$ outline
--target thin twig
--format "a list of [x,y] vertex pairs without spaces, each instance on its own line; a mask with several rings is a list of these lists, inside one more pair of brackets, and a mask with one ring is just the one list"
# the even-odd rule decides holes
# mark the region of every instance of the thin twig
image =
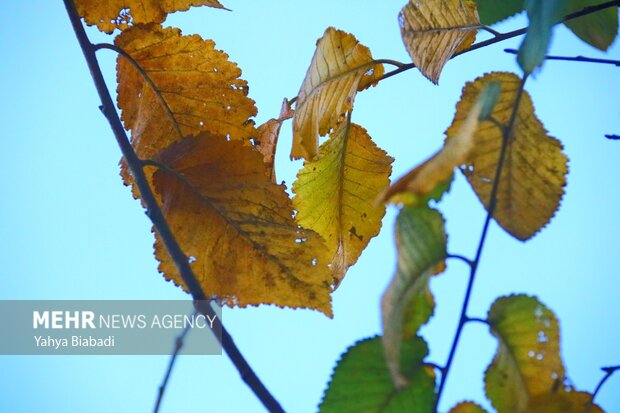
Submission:
[[620,135],[610,134],[606,134],[605,136],[607,139],[614,140],[620,140]]
[[[518,36],[523,35],[527,32],[527,27],[504,33],[499,33],[490,39],[476,43],[467,49],[453,55],[451,59],[469,52],[495,44]],[[561,22],[565,22],[615,6],[620,6],[620,0],[615,0],[584,8],[579,11],[566,15]],[[400,73],[416,67],[415,63],[410,63],[398,68],[393,71],[385,73],[379,80],[380,81],[388,78]]]
[[[584,62],[590,63],[609,64],[614,65],[620,68],[620,61],[618,60],[592,58],[581,56],[570,57],[566,56],[554,56],[548,55],[544,57],[547,60],[556,60],[565,61]],[[518,50],[514,49],[504,49],[504,52],[511,54],[518,54]]]
[[474,317],[468,317],[466,316],[465,318],[465,322],[470,323],[479,323],[484,324],[488,326],[489,324],[489,322],[485,319]]
[[150,218],[164,245],[174,263],[185,285],[194,299],[194,304],[203,315],[215,320],[213,330],[218,340],[245,382],[270,412],[284,412],[281,406],[256,375],[239,350],[212,307],[209,298],[205,295],[192,270],[187,257],[181,249],[167,223],[146,178],[140,160],[135,153],[124,130],[107,87],[97,60],[93,45],[89,40],[81,23],[80,17],[72,0],[63,0],[71,23],[87,63],[96,88],[102,103],[101,109],[109,123],[146,208],[146,214]]
[[456,254],[449,254],[445,257],[449,259],[454,259],[459,260],[471,267],[473,265],[472,261],[468,258],[462,255]]
[[475,258],[472,264],[468,283],[463,304],[461,310],[459,322],[441,380],[438,389],[435,408],[436,411],[454,358],[461,334],[468,319],[466,315],[473,288],[474,281],[479,265],[489,226],[493,216],[497,201],[497,194],[508,145],[513,131],[527,76],[522,79],[514,104],[511,116],[508,124],[502,136],[502,143],[492,189],[487,208],[487,215],[483,227],[478,246]]
[[616,371],[620,370],[620,365],[616,366],[604,367],[600,369],[606,373],[600,381],[594,391],[591,397],[584,410],[584,413],[589,413],[594,404],[594,400],[604,384]]
[[[156,402],[154,413],[158,413],[170,376],[177,357],[184,344],[184,341],[191,328],[191,324],[188,323],[183,330],[175,340],[175,343],[173,351],[171,355],[165,375],[161,385],[160,385]],[[198,311],[193,311],[192,316],[196,315]]]

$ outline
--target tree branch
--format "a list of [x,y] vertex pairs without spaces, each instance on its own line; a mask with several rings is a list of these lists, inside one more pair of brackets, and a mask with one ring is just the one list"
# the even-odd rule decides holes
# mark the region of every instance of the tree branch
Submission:
[[525,76],[522,80],[516,97],[509,122],[502,135],[502,143],[491,193],[487,208],[487,213],[480,238],[475,258],[471,266],[470,275],[460,315],[459,322],[441,380],[439,385],[435,407],[436,411],[449,374],[463,328],[469,319],[466,315],[473,288],[475,278],[480,261],[488,230],[497,202],[497,194],[508,145],[510,139],[514,128],[520,102],[522,97],[527,76]]
[[584,413],[589,413],[594,403],[595,398],[605,383],[616,371],[620,370],[620,365],[616,366],[604,367],[600,369],[606,373],[600,381],[597,386],[584,410]]
[[[620,67],[620,60],[601,59],[597,58],[592,58],[581,56],[570,57],[564,56],[552,56],[549,55],[545,56],[545,60],[555,60],[566,61],[583,62],[605,64],[611,64]],[[504,49],[504,52],[511,54],[518,54],[518,50],[512,49]]]
[[[184,344],[185,339],[190,330],[191,325],[187,324],[175,341],[175,345],[169,361],[169,362],[163,381],[159,388],[156,404],[154,409],[154,413],[158,413],[171,373],[177,357]],[[193,311],[192,315],[196,315],[197,311]]]
[[237,369],[240,375],[245,382],[270,412],[284,412],[278,401],[274,398],[257,376],[247,362],[222,324],[219,318],[210,304],[205,304],[209,299],[202,290],[189,264],[188,259],[181,249],[167,223],[151,189],[142,168],[142,164],[135,153],[124,130],[105,82],[95,54],[95,48],[89,40],[83,27],[78,13],[72,0],[63,0],[70,20],[78,41],[83,52],[96,88],[102,103],[101,109],[109,123],[146,208],[146,214],[150,218],[168,253],[175,264],[183,281],[193,298],[198,311],[212,319],[215,318],[213,330],[225,351]]
[[[505,33],[493,33],[494,37],[490,39],[476,43],[467,49],[453,55],[451,59],[469,52],[495,44],[524,34],[527,32],[527,27]],[[620,0],[615,0],[583,8],[582,10],[566,15],[560,22],[565,22],[615,6],[620,6]],[[388,78],[400,73],[416,67],[415,63],[409,63],[390,72],[385,73],[379,80],[380,81]]]

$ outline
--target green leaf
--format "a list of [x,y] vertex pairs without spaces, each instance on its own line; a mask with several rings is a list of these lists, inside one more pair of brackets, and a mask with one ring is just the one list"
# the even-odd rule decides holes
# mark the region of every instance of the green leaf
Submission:
[[435,375],[432,369],[423,365],[423,361],[428,353],[427,345],[419,336],[402,344],[402,370],[412,385],[398,391],[393,385],[389,371],[385,361],[380,336],[360,341],[348,349],[338,362],[319,409],[320,413],[431,413],[434,407],[435,397]]
[[554,392],[564,381],[564,369],[559,350],[560,337],[558,321],[553,313],[535,298],[523,295],[514,295],[497,299],[489,311],[488,318],[492,334],[499,340],[498,349],[492,362],[485,374],[485,387],[486,395],[499,413],[519,413],[531,411],[531,406],[535,406],[538,399]]
[[503,20],[523,11],[523,0],[477,0],[479,17],[482,24],[487,25],[491,25]]
[[526,0],[525,7],[527,11],[529,20],[529,26],[524,40],[520,47],[517,59],[520,66],[526,74],[532,73],[534,69],[542,65],[552,37],[552,28],[563,17],[566,6],[566,0]]
[[[600,50],[605,51],[610,47],[618,33],[618,7],[612,7],[575,19],[570,20],[564,23],[569,29],[583,41]],[[568,8],[567,12],[571,13],[579,11],[586,7],[602,3],[602,0],[568,0]]]
[[424,205],[423,207],[403,207],[396,220],[396,241],[398,252],[397,271],[382,298],[382,312],[383,342],[386,361],[395,384],[399,389],[408,385],[408,380],[399,369],[401,365],[401,343],[415,335],[420,327],[430,319],[434,310],[434,300],[429,288],[429,280],[432,275],[445,267],[447,237],[444,229],[445,223],[441,213]]

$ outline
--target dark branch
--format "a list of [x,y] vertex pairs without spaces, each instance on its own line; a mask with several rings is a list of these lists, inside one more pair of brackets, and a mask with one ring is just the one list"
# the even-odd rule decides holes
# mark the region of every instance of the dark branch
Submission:
[[[169,361],[169,362],[163,381],[159,388],[156,404],[154,409],[154,413],[158,413],[171,373],[177,357],[184,344],[185,339],[190,330],[191,325],[187,324],[175,341],[175,345]],[[191,314],[196,316],[196,310]]]
[[613,140],[620,140],[620,136],[619,135],[611,134],[607,134],[604,136],[608,139]]
[[489,322],[485,319],[474,317],[467,317],[466,315],[465,320],[465,322],[472,323],[480,323],[490,326]]
[[[479,42],[464,50],[452,56],[452,58],[468,53],[472,51],[492,45],[518,36],[523,35],[527,32],[527,27],[504,33],[495,33],[493,38]],[[584,8],[581,10],[567,15],[562,19],[562,23],[568,21],[606,9],[615,6],[620,6],[620,0],[615,0]],[[405,71],[416,67],[416,64],[410,63],[396,69],[390,72],[385,73],[379,80],[383,80]]]
[[456,254],[448,254],[445,258],[459,260],[471,267],[473,263],[472,262],[471,260],[464,256]]
[[150,187],[142,168],[142,163],[135,153],[124,130],[105,82],[95,54],[95,48],[90,42],[80,21],[80,17],[72,0],[63,0],[78,41],[83,52],[96,88],[102,103],[101,109],[109,123],[146,208],[147,212],[167,251],[177,268],[182,279],[200,312],[211,319],[215,319],[213,331],[222,333],[216,335],[223,348],[237,369],[242,378],[270,412],[283,412],[284,410],[256,375],[236,346],[231,336],[226,330],[211,305],[202,305],[207,301],[211,300],[203,292],[189,264],[188,258],[183,252],[170,229]]
[[480,261],[488,230],[497,202],[497,194],[507,150],[508,144],[512,134],[517,116],[518,110],[523,93],[525,84],[527,77],[523,77],[514,104],[509,122],[502,135],[502,143],[490,197],[487,208],[487,213],[480,238],[475,258],[471,266],[470,275],[460,315],[459,322],[441,380],[439,386],[436,401],[435,410],[436,412],[452,364],[463,328],[469,319],[466,315],[473,288],[475,278]]
[[[584,62],[590,63],[609,64],[614,65],[620,68],[620,61],[618,60],[592,58],[581,56],[570,57],[564,56],[551,56],[549,55],[544,57],[547,60],[556,60],[565,61]],[[518,54],[518,50],[514,49],[504,49],[504,52],[511,54]]]
[[584,413],[588,413],[591,409],[594,404],[594,400],[604,384],[616,371],[620,370],[620,365],[616,366],[604,367],[600,369],[606,373],[600,381],[594,391],[590,400],[586,406]]

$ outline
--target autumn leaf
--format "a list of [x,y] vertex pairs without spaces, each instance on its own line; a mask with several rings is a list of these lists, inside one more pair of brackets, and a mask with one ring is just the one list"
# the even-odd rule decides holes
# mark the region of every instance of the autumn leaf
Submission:
[[224,8],[218,0],[108,0],[104,1],[98,0],[75,0],[75,4],[78,12],[88,25],[96,25],[102,32],[111,33],[116,29],[124,30],[133,25],[144,23],[160,23],[164,21],[168,13],[179,11],[185,11],[194,6],[201,6],[205,5],[209,7],[220,8]]
[[[600,50],[605,51],[611,46],[618,33],[618,7],[612,7],[574,19],[569,20],[564,23],[569,29],[583,41]],[[589,6],[601,4],[601,0],[568,0],[567,11],[569,13],[577,12]]]
[[434,83],[438,83],[442,69],[449,59],[456,53],[467,48],[474,42],[480,24],[475,2],[463,0],[410,0],[399,14],[399,21],[402,37],[406,48],[414,63],[426,77]]
[[341,282],[348,268],[356,262],[372,237],[377,235],[381,227],[381,221],[385,213],[385,206],[375,204],[375,199],[389,184],[389,178],[393,159],[384,151],[377,147],[365,129],[348,121],[342,123],[331,135],[330,139],[321,145],[318,160],[306,160],[293,185],[293,191],[296,195],[293,199],[294,208],[298,211],[296,218],[300,225],[316,232],[324,238],[333,258],[331,262],[336,286]]
[[[568,171],[567,158],[562,152],[562,144],[556,139],[548,135],[542,124],[535,115],[531,98],[527,92],[523,92],[512,134],[508,142],[507,150],[497,194],[497,205],[493,216],[499,225],[516,238],[526,240],[532,237],[546,225],[554,215],[558,208],[563,195]],[[447,140],[454,139],[475,102],[476,98],[486,83],[492,81],[500,81],[502,93],[491,114],[492,119],[481,122],[475,135],[475,145],[470,155],[470,162],[463,172],[482,203],[488,208],[489,200],[497,167],[502,141],[503,129],[494,122],[507,125],[509,121],[521,82],[520,78],[515,74],[503,72],[493,72],[466,84],[458,104],[454,121],[446,132]]]
[[387,364],[396,387],[401,388],[405,387],[410,383],[400,370],[401,362],[401,344],[417,334],[419,328],[429,320],[434,310],[434,299],[429,288],[430,276],[445,269],[444,261],[447,255],[447,237],[444,229],[445,221],[439,212],[426,206],[422,207],[405,207],[401,209],[396,221],[395,235],[398,254],[397,270],[381,301],[383,335],[382,339]]
[[[412,193],[417,200],[429,194],[442,183],[452,179],[454,168],[462,165],[469,160],[470,153],[474,146],[474,135],[477,130],[479,123],[487,118],[492,110],[500,94],[500,86],[498,82],[490,82],[483,90],[464,121],[455,137],[447,141],[443,148],[420,165],[410,171],[400,178],[381,195],[380,201],[385,202],[390,200],[394,201],[395,196],[407,192]],[[395,197],[402,202],[403,197]]]
[[560,335],[557,317],[552,312],[535,298],[523,295],[515,295],[497,299],[489,311],[488,320],[492,334],[498,339],[498,349],[491,364],[485,374],[485,390],[487,396],[499,413],[519,413],[532,412],[529,407],[533,400],[551,394],[564,381],[564,369],[560,354]]
[[241,71],[236,64],[228,60],[228,55],[215,49],[214,41],[202,39],[199,35],[182,36],[179,29],[163,28],[156,24],[134,26],[116,37],[115,43],[139,65],[140,71],[124,56],[119,56],[117,65],[118,93],[118,105],[126,128],[131,130],[132,146],[140,159],[148,159],[171,144],[185,137],[194,136],[203,131],[233,139],[247,139],[255,133],[251,119],[257,112],[254,101],[247,97],[247,82],[239,78]]
[[285,98],[283,101],[280,115],[278,119],[273,118],[258,127],[256,132],[257,136],[255,139],[255,147],[262,153],[270,175],[273,182],[276,182],[275,169],[274,163],[277,144],[280,131],[283,121],[292,117],[294,113],[290,106],[289,101]]
[[[225,137],[201,135],[185,139],[170,146],[155,157],[155,162],[165,166],[153,174],[154,187],[161,200],[162,210],[182,249],[190,259],[192,268],[205,293],[210,296],[216,296],[223,304],[240,306],[268,304],[298,308],[313,308],[331,316],[330,291],[331,273],[328,267],[329,256],[322,240],[317,234],[302,229],[294,222],[292,206],[283,186],[274,184],[269,177],[262,155],[248,144],[240,141],[228,141]],[[184,285],[175,266],[158,237],[156,244],[156,256],[160,263],[159,271],[179,285]]]
[[403,413],[432,413],[434,409],[435,395],[435,375],[433,370],[423,365],[423,361],[428,353],[427,345],[419,336],[403,343],[402,352],[402,371],[412,384],[399,391],[394,388],[383,354],[380,337],[360,341],[348,349],[338,362],[319,409],[320,413]]
[[384,71],[382,64],[374,63],[370,50],[365,46],[361,45],[353,35],[330,27],[318,41],[316,50],[297,97],[296,111],[293,123],[293,142],[291,158],[314,159],[318,152],[318,136],[324,136],[345,119],[345,113],[352,109],[356,93],[377,83]]
[[478,13],[480,18],[480,22],[485,25],[491,25],[515,15],[523,11],[524,5],[524,0],[476,0]]
[[477,404],[473,402],[462,402],[453,407],[449,412],[450,413],[487,413],[486,410]]
[[531,401],[527,411],[529,413],[605,413],[598,405],[594,404],[590,405],[592,398],[592,394],[585,392],[579,392],[571,389],[567,390],[562,388],[557,391],[535,399]]

